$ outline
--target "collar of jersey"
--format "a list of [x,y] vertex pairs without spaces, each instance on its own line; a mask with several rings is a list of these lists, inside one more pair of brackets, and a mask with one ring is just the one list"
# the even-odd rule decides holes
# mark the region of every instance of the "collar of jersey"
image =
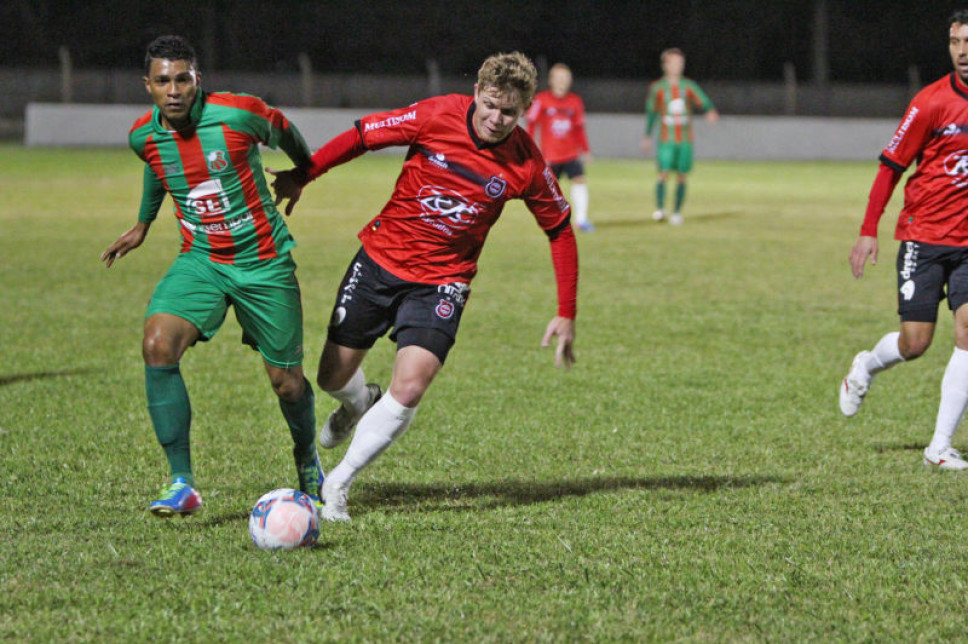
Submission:
[[[189,114],[189,125],[179,131],[184,131],[189,130],[198,124],[201,119],[202,113],[206,100],[206,95],[204,91],[199,89]],[[160,108],[156,105],[153,109],[154,113],[152,121],[155,132],[172,134],[174,131],[166,129],[161,123],[161,115]]]

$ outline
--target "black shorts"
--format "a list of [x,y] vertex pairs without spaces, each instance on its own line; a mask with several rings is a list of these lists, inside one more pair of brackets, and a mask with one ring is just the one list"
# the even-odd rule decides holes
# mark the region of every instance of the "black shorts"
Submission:
[[562,174],[565,174],[570,180],[584,175],[584,170],[583,165],[580,159],[577,158],[566,162],[555,164],[550,164],[550,168],[557,178],[560,179]]
[[339,288],[328,331],[328,339],[336,344],[355,349],[368,349],[392,327],[390,338],[400,347],[415,345],[430,350],[443,364],[455,340],[462,313],[470,292],[468,284],[459,282],[440,285],[411,282],[398,278],[377,264],[361,248],[352,261]]
[[902,241],[897,258],[898,290],[898,313],[903,321],[936,323],[938,306],[943,299],[947,298],[949,307],[953,312],[968,301],[968,247],[959,247],[928,244],[914,241]]

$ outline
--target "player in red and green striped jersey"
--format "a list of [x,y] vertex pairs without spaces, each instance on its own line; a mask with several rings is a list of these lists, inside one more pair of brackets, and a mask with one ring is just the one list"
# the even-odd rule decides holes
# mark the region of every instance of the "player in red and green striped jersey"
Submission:
[[659,173],[656,188],[657,208],[652,217],[657,221],[665,220],[665,186],[670,171],[677,171],[677,180],[674,209],[668,220],[670,224],[679,225],[683,222],[681,211],[685,199],[687,174],[692,170],[693,152],[692,113],[705,112],[707,121],[714,124],[718,119],[718,113],[710,99],[695,82],[683,76],[685,65],[685,55],[679,48],[671,48],[663,51],[660,57],[664,76],[650,86],[646,107],[646,126],[642,146],[644,153],[650,152],[653,131],[658,122],[658,142],[656,153]]
[[128,139],[133,150],[145,163],[143,195],[137,224],[106,249],[101,258],[108,266],[142,244],[167,192],[172,197],[182,239],[180,254],[154,291],[146,313],[143,342],[148,409],[158,441],[164,449],[171,469],[172,482],[149,507],[153,514],[164,517],[194,512],[201,507],[201,498],[194,488],[189,442],[191,407],[178,362],[188,347],[214,337],[231,305],[243,330],[243,341],[259,351],[292,436],[300,489],[318,501],[323,474],[316,451],[314,394],[302,371],[302,312],[300,292],[290,252],[295,243],[268,189],[258,147],[260,143],[283,150],[298,167],[307,167],[311,154],[301,135],[282,113],[252,95],[203,92],[193,48],[179,36],[161,36],[147,47],[144,85],[155,106],[135,122]]

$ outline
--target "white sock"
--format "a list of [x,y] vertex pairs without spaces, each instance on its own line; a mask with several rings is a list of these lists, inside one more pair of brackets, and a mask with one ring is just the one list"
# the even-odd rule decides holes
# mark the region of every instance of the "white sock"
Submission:
[[407,429],[417,411],[417,407],[410,408],[402,405],[388,392],[373,406],[369,409],[359,422],[352,440],[342,460],[329,474],[327,478],[333,483],[348,484],[365,467],[379,456],[398,437]]
[[941,398],[935,431],[929,449],[934,452],[950,447],[952,439],[968,404],[968,351],[962,350],[956,347],[953,352],[945,371],[941,386]]
[[365,377],[362,369],[359,367],[343,388],[339,390],[325,392],[339,401],[357,416],[362,415],[369,400],[369,393],[366,386]]
[[588,206],[589,200],[587,184],[583,184],[573,183],[571,187],[571,202],[575,217],[575,223],[580,225],[588,222]]
[[898,348],[899,332],[892,332],[882,337],[869,354],[865,362],[865,367],[871,376],[887,369],[904,360],[900,353]]

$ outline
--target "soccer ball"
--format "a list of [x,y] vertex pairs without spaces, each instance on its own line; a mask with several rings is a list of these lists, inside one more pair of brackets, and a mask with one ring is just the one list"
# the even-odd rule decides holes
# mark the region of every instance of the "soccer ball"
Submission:
[[305,493],[294,489],[282,488],[268,492],[258,499],[249,517],[249,533],[255,545],[260,548],[269,550],[292,549],[315,544],[319,534],[319,527],[317,513],[312,499]]

